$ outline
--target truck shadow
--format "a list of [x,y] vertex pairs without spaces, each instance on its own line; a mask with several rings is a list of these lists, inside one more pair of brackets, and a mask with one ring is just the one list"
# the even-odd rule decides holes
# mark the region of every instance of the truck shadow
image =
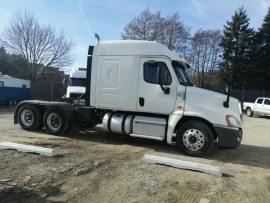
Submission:
[[50,193],[43,195],[42,195],[37,191],[33,191],[32,189],[23,187],[13,186],[11,187],[7,185],[8,186],[2,186],[3,189],[0,189],[0,198],[1,202],[15,202],[26,203],[30,202],[47,203],[47,202],[54,203],[63,203],[60,201],[54,201],[48,200],[48,197],[53,196],[55,195]]
[[10,113],[14,113],[15,109],[15,107],[13,106],[9,107],[11,106],[8,106],[0,105],[0,115],[3,114],[9,114],[10,116]]
[[[140,147],[144,147],[153,150],[157,152],[166,153],[180,156],[180,157],[185,155],[181,152],[180,152],[177,146],[173,146],[153,140],[145,139],[139,139],[127,136],[111,133],[104,132],[101,127],[97,127],[90,129],[74,129],[64,137],[67,137],[73,139],[88,141],[105,144],[114,145],[127,145]],[[239,148],[230,150],[226,149],[220,149],[215,145],[213,152],[202,158],[210,160],[215,160],[226,163],[238,164],[243,165],[268,169],[270,169],[270,148],[268,147],[257,146],[251,145],[241,144]]]

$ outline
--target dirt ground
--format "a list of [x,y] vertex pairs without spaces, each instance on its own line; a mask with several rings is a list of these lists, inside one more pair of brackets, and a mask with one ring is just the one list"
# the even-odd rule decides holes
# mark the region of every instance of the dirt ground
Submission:
[[[90,129],[75,129],[65,136],[50,136],[43,130],[36,132],[28,132],[21,129],[19,125],[13,125],[13,109],[0,107],[0,142],[8,141],[52,148],[59,150],[60,155],[53,157],[47,157],[35,154],[24,153],[12,150],[0,150],[0,202],[73,202],[118,202],[192,202],[200,202],[204,198],[214,202],[270,202],[270,119],[264,118],[252,118],[244,117],[244,135],[242,144],[238,149],[230,150],[224,150],[218,149],[209,156],[202,158],[194,158],[183,155],[175,146],[171,146],[154,141],[141,139],[140,140],[115,134],[103,133],[101,126]],[[141,159],[144,154],[149,154],[189,161],[193,161],[220,167],[225,176],[221,177],[198,172],[183,170],[164,166],[142,163]]]

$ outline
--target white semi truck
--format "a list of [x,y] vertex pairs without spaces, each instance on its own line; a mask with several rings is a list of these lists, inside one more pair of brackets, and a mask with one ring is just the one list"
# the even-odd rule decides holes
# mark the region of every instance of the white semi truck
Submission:
[[185,154],[193,156],[202,156],[208,154],[213,148],[215,141],[222,148],[238,148],[242,139],[242,125],[240,107],[237,99],[221,94],[195,87],[191,83],[186,73],[186,69],[191,68],[186,60],[178,54],[171,51],[163,45],[153,41],[120,40],[118,41],[100,41],[94,46],[89,46],[87,65],[85,106],[75,106],[69,103],[61,102],[25,101],[18,104],[14,115],[14,124],[19,123],[23,129],[32,131],[37,129],[43,124],[48,133],[56,135],[66,133],[72,125],[83,123],[101,123],[105,131],[124,134],[128,136],[164,141],[170,144],[176,144]]
[[67,87],[67,91],[65,97],[66,98],[71,98],[75,99],[79,97],[80,97],[85,94],[86,84],[86,68],[73,68],[70,74],[69,79],[68,85]]

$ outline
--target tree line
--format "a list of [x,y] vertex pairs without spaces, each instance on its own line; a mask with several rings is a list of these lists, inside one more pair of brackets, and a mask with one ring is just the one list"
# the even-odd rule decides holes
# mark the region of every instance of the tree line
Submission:
[[40,24],[34,16],[27,11],[24,13],[19,12],[14,15],[7,26],[3,30],[0,36],[0,72],[7,75],[33,81],[43,80],[46,75],[46,71],[52,68],[62,68],[72,64],[74,59],[72,53],[72,49],[74,46],[72,40],[67,39],[66,34],[61,30],[58,34],[55,28],[49,24],[45,25]]
[[121,35],[122,39],[158,41],[166,46],[171,50],[178,52],[183,56],[188,59],[192,67],[189,74],[194,83],[200,87],[207,88],[221,88],[227,84],[233,89],[243,89],[250,90],[254,89],[261,90],[270,90],[270,8],[261,26],[256,32],[253,28],[250,28],[249,21],[246,11],[243,6],[236,10],[230,21],[227,21],[223,31],[212,29],[206,29],[208,30],[198,29],[192,36],[190,27],[185,25],[181,20],[177,12],[166,17],[162,17],[161,12],[151,12],[148,7],[140,13],[139,16],[133,18],[125,27]]
[[[122,39],[158,41],[188,59],[192,67],[188,72],[192,80],[197,86],[205,88],[222,88],[228,84],[232,89],[261,90],[270,90],[270,8],[261,25],[257,30],[249,26],[249,19],[244,7],[240,7],[233,14],[230,21],[226,22],[223,31],[215,29],[200,29],[191,34],[191,28],[181,21],[180,17],[178,12],[163,17],[161,11],[151,12],[149,8],[144,9],[139,15],[135,17],[125,26],[121,35]],[[71,65],[74,60],[72,53],[74,45],[72,40],[67,39],[66,34],[62,31],[57,33],[55,28],[49,24],[45,25],[40,24],[34,16],[27,11],[24,13],[17,13],[13,16],[8,25],[1,31],[0,38],[0,71],[4,74],[35,81],[43,79],[44,72],[49,68],[62,68],[66,66]]]
[[223,49],[223,60],[221,63],[221,74],[223,81],[231,85],[233,89],[262,90],[270,90],[270,19],[270,7],[261,25],[257,31],[249,26],[249,19],[245,10],[242,6],[233,14],[231,22],[228,21],[224,27],[221,45]]

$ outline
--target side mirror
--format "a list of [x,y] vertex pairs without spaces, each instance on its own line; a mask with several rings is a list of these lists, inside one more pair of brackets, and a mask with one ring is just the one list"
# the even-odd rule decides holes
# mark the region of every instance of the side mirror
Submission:
[[158,83],[160,86],[164,93],[165,94],[170,94],[170,88],[168,87],[163,87],[164,84],[165,86],[164,77],[164,72],[162,68],[158,67]]
[[223,106],[226,108],[229,108],[229,104],[230,94],[230,89],[227,85],[225,89],[225,90],[227,94],[227,98],[225,102],[223,102]]
[[68,82],[69,82],[65,77],[63,80],[63,88],[66,88],[68,86]]
[[151,67],[157,67],[157,65],[155,61],[154,60],[151,60],[147,61],[147,64]]

